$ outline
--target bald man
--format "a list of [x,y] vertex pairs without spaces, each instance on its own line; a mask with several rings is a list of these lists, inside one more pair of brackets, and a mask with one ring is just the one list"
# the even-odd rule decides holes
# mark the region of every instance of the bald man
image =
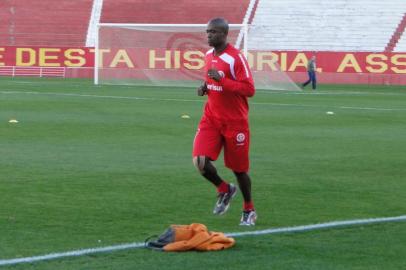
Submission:
[[249,168],[249,153],[250,135],[248,119],[248,98],[256,94],[253,79],[247,61],[240,51],[227,42],[227,37],[229,28],[227,20],[221,18],[216,18],[209,21],[206,32],[209,46],[214,47],[205,54],[205,82],[196,90],[199,96],[207,95],[207,101],[204,108],[204,112],[197,130],[193,146],[193,163],[203,177],[209,181],[216,187],[218,195],[213,214],[222,215],[228,210],[231,201],[236,194],[237,190],[236,186],[220,177],[213,163],[218,157],[222,149],[224,150],[224,162],[226,167],[232,170],[236,178],[244,200],[243,209],[240,225],[247,226],[254,226],[257,218],[251,194],[251,180],[248,174]]

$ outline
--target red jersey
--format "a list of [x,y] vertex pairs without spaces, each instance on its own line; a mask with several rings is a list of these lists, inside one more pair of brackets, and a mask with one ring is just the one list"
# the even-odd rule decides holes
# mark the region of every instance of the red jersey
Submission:
[[[220,55],[214,55],[214,49],[209,50],[206,54],[205,59],[205,69],[208,99],[204,110],[204,114],[209,117],[213,117],[223,121],[244,120],[248,120],[248,112],[249,108],[247,98],[253,96],[255,92],[254,81],[253,83],[252,75],[247,62],[245,58],[238,49],[229,44]],[[218,82],[208,77],[208,69],[214,68],[218,70],[222,77],[220,81]]]

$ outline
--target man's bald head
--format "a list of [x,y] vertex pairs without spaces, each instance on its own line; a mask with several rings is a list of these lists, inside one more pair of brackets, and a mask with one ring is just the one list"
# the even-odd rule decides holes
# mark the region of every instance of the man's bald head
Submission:
[[226,34],[228,34],[229,27],[228,22],[226,19],[222,18],[218,17],[220,18],[215,18],[211,19],[208,23],[208,25],[211,25],[216,28],[223,31]]

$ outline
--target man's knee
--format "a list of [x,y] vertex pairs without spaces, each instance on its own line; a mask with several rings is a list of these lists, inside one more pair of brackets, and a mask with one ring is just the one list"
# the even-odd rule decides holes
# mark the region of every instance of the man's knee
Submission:
[[206,163],[208,160],[208,158],[204,156],[196,156],[194,157],[193,158],[193,163],[196,168],[200,173],[200,174],[204,174],[205,173],[205,169]]
[[241,176],[249,174],[247,172],[241,171],[237,171],[233,170],[233,172],[236,176],[240,176],[241,174]]

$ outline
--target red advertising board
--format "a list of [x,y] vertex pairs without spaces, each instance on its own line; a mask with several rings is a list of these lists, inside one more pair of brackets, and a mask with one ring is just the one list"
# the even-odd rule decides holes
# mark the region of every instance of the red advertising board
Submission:
[[[287,51],[251,51],[248,56],[249,64],[254,71],[275,70],[279,68],[288,73],[296,82],[305,79],[307,60],[311,55],[316,55],[317,61],[318,78],[320,82],[331,83],[360,83],[383,84],[406,84],[406,53],[346,52],[309,52]],[[99,56],[99,62],[102,67],[114,68],[137,69],[137,68],[179,70],[185,72],[202,70],[203,65],[204,51],[187,51],[146,48],[129,49],[125,48],[101,49]],[[90,68],[94,66],[94,48],[42,47],[17,47],[7,46],[0,48],[0,66],[37,67],[64,67],[73,68],[86,67]],[[92,75],[88,71],[87,76]]]
[[7,46],[5,47],[0,47],[0,66],[39,67],[93,67],[94,63],[94,48],[82,48],[38,47],[19,47]]

